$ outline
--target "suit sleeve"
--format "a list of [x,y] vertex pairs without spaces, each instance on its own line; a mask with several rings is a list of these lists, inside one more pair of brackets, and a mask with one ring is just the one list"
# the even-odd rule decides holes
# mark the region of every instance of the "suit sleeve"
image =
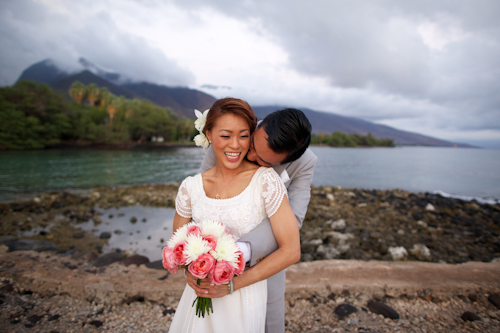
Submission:
[[[313,153],[308,150],[311,156],[306,156],[307,161],[299,171],[292,177],[291,182],[288,188],[288,199],[296,217],[299,228],[301,228],[307,209],[311,195],[310,188],[313,177],[314,168],[318,159]],[[250,266],[252,266],[271,253],[278,249],[278,245],[274,236],[269,219],[266,219],[250,232],[242,236],[239,240],[250,243],[252,255],[251,254]]]
[[298,172],[294,176],[288,188],[288,196],[291,207],[296,217],[299,229],[302,227],[303,221],[307,212],[307,208],[311,197],[311,184],[313,179],[314,169],[317,162],[317,156],[307,149],[308,154],[312,155]]
[[215,166],[216,162],[215,154],[214,153],[211,144],[206,150],[206,154],[199,169],[197,173],[203,173],[209,170]]

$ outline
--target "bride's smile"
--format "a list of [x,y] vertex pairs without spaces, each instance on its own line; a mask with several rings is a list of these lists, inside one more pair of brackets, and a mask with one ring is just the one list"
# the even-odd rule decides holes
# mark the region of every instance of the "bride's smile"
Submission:
[[229,152],[225,152],[226,157],[229,161],[234,162],[238,161],[240,157],[241,153],[235,153]]

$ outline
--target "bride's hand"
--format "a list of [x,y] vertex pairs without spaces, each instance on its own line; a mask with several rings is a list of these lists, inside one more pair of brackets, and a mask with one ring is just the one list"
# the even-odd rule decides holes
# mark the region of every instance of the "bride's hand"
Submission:
[[210,282],[208,278],[201,279],[199,286],[197,283],[198,278],[192,275],[189,271],[185,271],[186,279],[187,277],[187,282],[191,288],[193,288],[197,296],[207,298],[218,298],[223,297],[229,294],[229,288],[227,284],[221,285],[216,285]]

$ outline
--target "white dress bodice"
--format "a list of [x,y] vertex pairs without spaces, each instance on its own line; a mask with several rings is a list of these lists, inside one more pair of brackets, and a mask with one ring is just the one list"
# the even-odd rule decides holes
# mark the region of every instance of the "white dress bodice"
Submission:
[[280,206],[286,193],[286,189],[279,176],[274,169],[270,168],[260,167],[255,173],[247,187],[238,195],[234,197],[226,199],[216,199],[207,197],[203,187],[203,181],[201,173],[187,178],[181,183],[176,201],[176,209],[179,215],[186,218],[192,218],[193,221],[200,222],[204,219],[210,219],[217,220],[223,223],[228,231],[237,239],[253,229],[263,220],[267,217],[274,215]]

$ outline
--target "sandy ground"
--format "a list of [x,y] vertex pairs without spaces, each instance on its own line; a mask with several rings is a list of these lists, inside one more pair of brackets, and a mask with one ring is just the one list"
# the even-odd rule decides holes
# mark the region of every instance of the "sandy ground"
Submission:
[[[460,264],[342,260],[327,260],[295,264],[287,270],[286,321],[287,332],[460,332],[477,331],[500,332],[500,312],[488,298],[500,292],[500,262],[471,262]],[[4,246],[0,258],[1,298],[0,332],[167,332],[185,282],[182,274],[170,275],[165,270],[118,263],[96,269],[87,259],[47,252],[21,251],[7,252]],[[369,301],[380,301],[398,313],[399,319],[386,318],[369,305]],[[351,304],[357,312],[342,317],[336,312],[341,304]],[[478,316],[475,321],[461,319],[466,310]]]

